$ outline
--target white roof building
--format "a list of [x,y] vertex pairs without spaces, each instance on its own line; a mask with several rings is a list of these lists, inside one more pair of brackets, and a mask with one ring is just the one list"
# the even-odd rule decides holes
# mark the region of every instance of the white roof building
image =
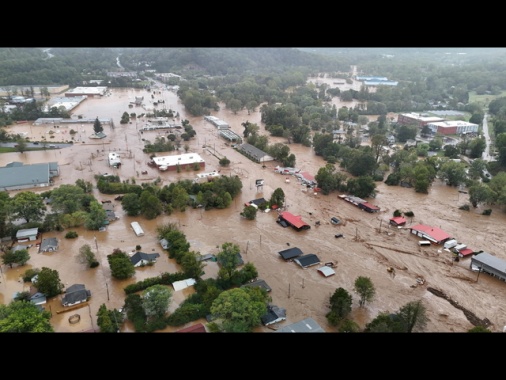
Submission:
[[153,157],[153,161],[160,169],[164,167],[168,168],[177,166],[178,165],[185,165],[197,163],[205,163],[205,162],[198,153],[186,153],[186,154],[167,156]]

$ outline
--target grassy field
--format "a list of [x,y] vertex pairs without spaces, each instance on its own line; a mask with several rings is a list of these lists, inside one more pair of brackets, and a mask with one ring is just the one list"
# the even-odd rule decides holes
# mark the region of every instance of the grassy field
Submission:
[[469,91],[469,103],[477,103],[483,107],[484,109],[488,109],[488,104],[493,100],[500,97],[506,97],[506,91],[501,92],[501,94],[497,95],[492,95],[488,94],[482,95],[477,95],[475,91],[471,91],[470,93]]

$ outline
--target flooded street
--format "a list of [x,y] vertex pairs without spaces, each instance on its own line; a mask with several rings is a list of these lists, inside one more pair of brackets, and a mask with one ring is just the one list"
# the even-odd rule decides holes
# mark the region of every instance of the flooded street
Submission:
[[[171,109],[190,121],[197,134],[189,143],[189,152],[199,153],[206,162],[205,172],[220,170],[222,175],[238,175],[243,181],[242,192],[228,209],[205,211],[191,208],[152,220],[127,216],[112,195],[102,195],[95,187],[94,194],[99,201],[111,200],[119,220],[113,221],[103,233],[77,228],[78,239],[64,239],[66,231],[46,233],[42,238],[57,237],[60,244],[58,252],[38,254],[35,246],[28,248],[31,258],[26,266],[11,268],[1,265],[0,303],[10,303],[15,292],[29,289],[19,278],[27,269],[47,267],[57,270],[64,285],[84,284],[93,294],[87,305],[72,311],[62,312],[61,297],[56,297],[43,306],[52,313],[51,323],[56,332],[79,332],[97,330],[96,314],[101,304],[110,308],[122,308],[126,294],[123,289],[126,285],[167,272],[178,272],[178,265],[165,254],[156,238],[156,226],[176,222],[191,245],[190,249],[202,254],[217,253],[224,242],[239,244],[244,261],[253,263],[262,279],[272,288],[272,304],[286,309],[286,321],[274,326],[281,327],[312,316],[327,332],[337,331],[326,320],[329,298],[341,286],[353,296],[352,317],[362,328],[381,312],[395,312],[406,303],[423,299],[429,319],[425,332],[464,332],[473,327],[462,311],[428,291],[428,287],[438,289],[480,318],[491,320],[491,331],[501,331],[506,323],[506,283],[483,274],[479,277],[469,269],[469,259],[453,262],[449,253],[434,246],[420,248],[408,229],[388,228],[388,221],[395,210],[412,211],[407,227],[420,223],[439,227],[476,251],[483,250],[506,260],[506,213],[494,208],[490,216],[481,215],[483,208],[462,211],[457,208],[467,202],[467,195],[436,181],[427,194],[417,194],[414,190],[377,183],[378,196],[368,201],[382,208],[379,213],[369,214],[342,200],[334,193],[327,196],[306,191],[292,176],[287,184],[284,176],[273,172],[277,162],[267,162],[265,168],[235,151],[217,133],[217,129],[202,117],[187,116],[175,93],[164,89],[154,98],[163,100],[165,109]],[[112,88],[110,97],[88,99],[71,112],[84,118],[112,118],[114,126],[104,125],[105,140],[88,139],[93,132],[93,124],[81,124],[73,147],[33,152],[0,154],[0,167],[12,161],[31,163],[58,161],[61,173],[55,184],[74,184],[78,178],[96,184],[94,175],[104,173],[119,175],[122,180],[134,180],[138,184],[161,178],[161,186],[186,178],[194,179],[196,172],[161,172],[148,166],[149,156],[143,152],[143,139],[154,141],[157,135],[165,135],[165,131],[139,131],[146,121],[140,118],[124,125],[119,123],[123,112],[140,114],[147,111],[140,106],[129,108],[127,104],[144,95],[146,110],[151,106],[151,91]],[[285,193],[288,210],[310,224],[311,230],[298,232],[277,225],[277,212],[258,213],[256,220],[248,221],[240,217],[245,202],[262,197],[269,199],[276,188],[282,188]],[[137,268],[135,277],[122,281],[111,278],[107,257],[116,248],[132,253],[139,244],[145,253],[161,253],[155,265]],[[320,265],[303,269],[293,262],[283,262],[278,252],[289,247],[300,247],[305,254],[315,253],[322,263],[336,262],[335,275],[325,279],[317,270]],[[242,136],[244,121],[259,124],[261,133],[266,133],[258,111],[250,114],[245,110],[235,114],[224,107],[212,114],[228,123],[233,131]],[[296,167],[315,175],[326,162],[309,148],[290,143],[290,152],[296,155]],[[377,290],[373,301],[360,308],[353,287],[357,276],[369,277]],[[22,124],[6,128],[9,133],[26,132],[32,140],[40,140],[53,126]],[[90,244],[100,262],[97,268],[89,269],[78,261],[79,247]],[[174,291],[169,311],[173,311],[194,289]],[[109,152],[119,152],[122,162],[120,169],[109,167],[107,158]],[[216,263],[207,261],[204,278],[215,277],[219,271]],[[228,168],[221,168],[216,157],[210,153],[215,150],[232,161]],[[68,140],[70,127],[60,126],[55,142]],[[145,232],[145,236],[137,237],[130,226],[131,221],[138,221]],[[78,313],[81,320],[75,324],[69,323],[69,316]],[[333,215],[344,222],[336,226],[329,223]],[[264,186],[256,191],[255,179],[264,179]],[[282,138],[269,137],[270,144],[286,141]],[[134,328],[127,322],[121,332],[131,332]],[[257,327],[256,332],[273,332],[268,327]],[[389,266],[397,269],[394,277],[386,270]],[[417,286],[417,277],[425,278],[425,284]],[[336,233],[345,234],[343,239],[333,238]],[[162,330],[169,333],[186,326]]]

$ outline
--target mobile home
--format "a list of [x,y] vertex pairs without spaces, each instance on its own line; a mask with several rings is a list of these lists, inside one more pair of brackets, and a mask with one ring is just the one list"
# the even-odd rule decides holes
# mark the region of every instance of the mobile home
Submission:
[[144,234],[144,232],[141,227],[139,223],[137,222],[131,222],[131,226],[137,236],[143,236]]

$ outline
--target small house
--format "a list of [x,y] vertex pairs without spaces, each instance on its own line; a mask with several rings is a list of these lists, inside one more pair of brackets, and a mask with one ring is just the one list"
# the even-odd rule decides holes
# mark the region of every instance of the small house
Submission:
[[407,222],[406,218],[399,216],[397,217],[393,217],[389,219],[390,226],[391,225],[396,227],[403,226],[407,223]]
[[85,285],[81,284],[74,284],[67,289],[62,299],[62,306],[70,306],[82,303],[87,301],[91,296],[91,291],[85,289]]
[[54,252],[58,250],[58,239],[54,237],[50,238],[44,238],[41,243],[40,245],[39,252]]
[[136,252],[133,256],[129,257],[134,267],[137,267],[147,265],[156,262],[156,259],[161,255],[158,253],[152,253]]
[[289,260],[299,256],[303,255],[303,253],[301,249],[297,247],[293,247],[278,252],[281,257],[285,260]]
[[261,316],[261,321],[264,326],[266,326],[286,320],[286,309],[280,308],[274,305],[269,305],[267,309],[267,313],[265,315]]
[[269,292],[272,290],[270,286],[267,284],[265,280],[257,279],[258,280],[254,280],[243,285],[240,287],[258,287],[262,288],[267,291],[265,292]]
[[315,265],[319,264],[321,262],[319,258],[314,254],[305,254],[307,255],[300,256],[294,259],[295,264],[296,263],[303,268],[306,268]]

